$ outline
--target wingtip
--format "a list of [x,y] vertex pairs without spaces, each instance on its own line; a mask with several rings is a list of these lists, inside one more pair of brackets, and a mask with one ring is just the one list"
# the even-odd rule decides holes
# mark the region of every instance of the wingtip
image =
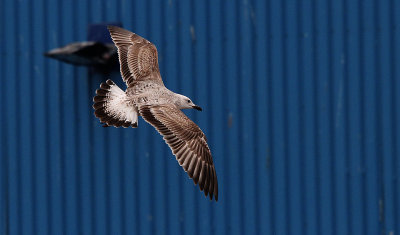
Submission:
[[215,202],[218,202],[218,195],[212,195],[212,193],[211,193],[207,196],[206,194],[206,198],[207,197],[211,200],[209,201],[213,201],[214,198]]
[[133,34],[132,32],[128,30],[118,26],[112,25],[108,25],[107,28],[111,35],[112,34],[117,33],[122,34],[120,33],[127,35]]
[[211,193],[210,194],[210,200],[212,201],[214,197],[214,199],[217,203],[218,201],[218,191],[215,192],[215,191]]
[[108,25],[107,28],[110,32],[110,30],[121,28],[120,27],[113,25]]
[[124,29],[118,26],[112,25],[108,25],[107,28],[109,32],[111,35],[116,32],[121,31],[125,30]]

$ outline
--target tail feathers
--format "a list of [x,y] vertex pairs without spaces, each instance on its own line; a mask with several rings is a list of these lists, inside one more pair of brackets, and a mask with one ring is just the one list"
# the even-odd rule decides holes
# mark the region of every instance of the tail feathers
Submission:
[[127,127],[131,126],[135,128],[138,126],[138,113],[135,107],[128,104],[127,99],[126,93],[117,86],[113,81],[109,79],[104,83],[101,84],[99,89],[96,91],[96,95],[93,99],[94,102],[93,107],[95,110],[94,115],[99,118],[101,123],[105,123],[103,126]]

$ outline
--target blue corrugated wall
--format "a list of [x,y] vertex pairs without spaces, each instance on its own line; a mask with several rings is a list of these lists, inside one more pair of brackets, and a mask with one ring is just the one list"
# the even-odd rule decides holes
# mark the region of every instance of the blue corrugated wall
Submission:
[[[313,1],[309,0],[180,1],[80,0],[63,1],[43,0],[0,0],[0,161],[0,234],[274,234],[278,235],[355,234],[400,234],[400,1],[386,0]],[[219,202],[210,202],[187,177],[157,132],[141,119],[138,129],[103,128],[93,114],[92,99],[99,84],[110,77],[122,85],[118,72],[111,74],[99,74],[82,67],[76,67],[43,57],[43,52],[72,42],[86,40],[88,24],[100,22],[121,22],[123,26],[154,42],[158,47],[161,73],[168,88],[188,96],[204,108],[204,112],[184,111],[205,131],[214,156],[220,189]]]

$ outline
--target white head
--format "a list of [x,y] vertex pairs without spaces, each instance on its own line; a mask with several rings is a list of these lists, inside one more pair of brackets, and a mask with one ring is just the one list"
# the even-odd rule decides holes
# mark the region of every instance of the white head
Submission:
[[187,97],[179,94],[175,94],[175,105],[180,109],[195,109],[201,111],[202,111],[202,108],[196,105]]

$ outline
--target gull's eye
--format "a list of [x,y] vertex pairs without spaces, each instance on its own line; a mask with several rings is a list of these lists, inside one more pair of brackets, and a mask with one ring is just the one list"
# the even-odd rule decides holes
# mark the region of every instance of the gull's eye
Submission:
[[187,99],[187,103],[190,103],[192,101],[188,100]]

